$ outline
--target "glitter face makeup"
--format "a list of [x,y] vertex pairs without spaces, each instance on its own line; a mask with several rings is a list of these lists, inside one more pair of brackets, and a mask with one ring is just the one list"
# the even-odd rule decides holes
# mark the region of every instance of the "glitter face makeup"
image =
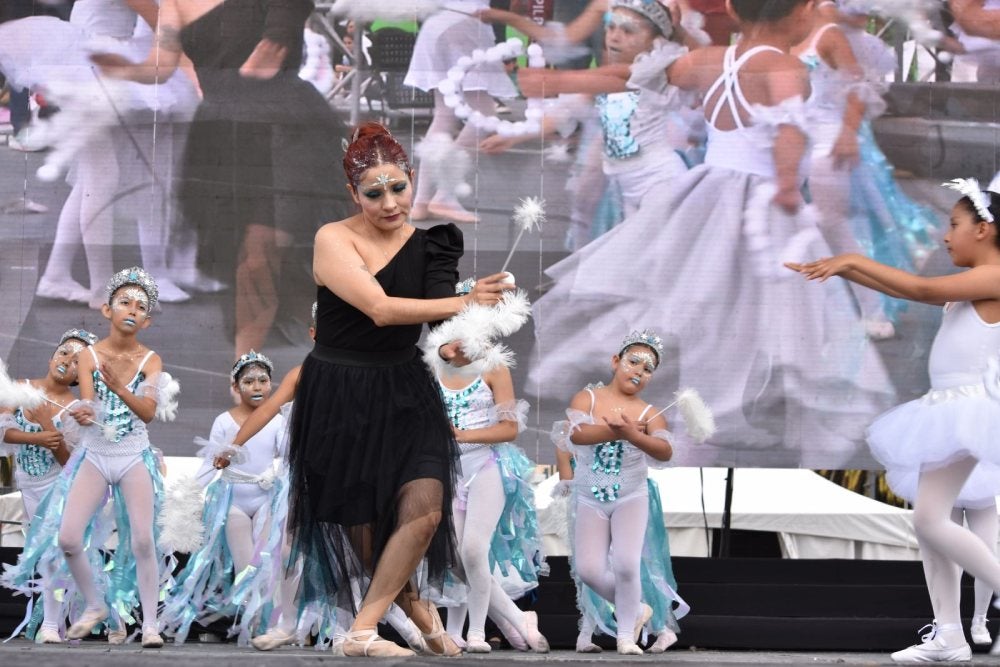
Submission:
[[250,363],[244,370],[237,381],[237,388],[242,400],[245,404],[256,407],[270,396],[272,390],[270,373],[258,363]]
[[657,360],[653,353],[645,351],[628,351],[622,361],[623,361],[629,373],[635,370],[642,369],[651,374],[656,370]]
[[134,325],[146,320],[149,316],[149,300],[145,291],[138,287],[132,286],[126,286],[118,290],[115,295],[111,304],[112,312],[117,313],[127,312],[134,304],[138,314],[139,322],[132,321],[131,318],[127,318],[123,321]]
[[249,387],[259,382],[260,383],[269,384],[271,379],[266,373],[262,371],[257,372],[249,371],[242,375],[239,381],[240,388]]
[[609,12],[605,14],[604,24],[606,28],[614,27],[624,31],[628,34],[632,34],[636,32],[640,29],[640,23],[634,19],[622,13],[617,13]]
[[400,179],[395,178],[386,173],[381,173],[372,183],[363,187],[368,188],[384,188],[390,184],[399,181]]
[[85,347],[80,341],[74,340],[68,340],[57,349],[57,353],[67,354],[71,356],[76,354]]

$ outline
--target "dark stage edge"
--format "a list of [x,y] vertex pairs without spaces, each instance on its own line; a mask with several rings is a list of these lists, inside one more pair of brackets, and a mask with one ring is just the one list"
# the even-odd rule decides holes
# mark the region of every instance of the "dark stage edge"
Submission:
[[[682,619],[678,645],[667,654],[675,656],[691,649],[825,652],[834,651],[890,652],[919,641],[917,631],[933,618],[919,561],[797,560],[735,557],[723,559],[693,558],[672,559],[680,593],[692,607],[692,613]],[[551,575],[542,579],[539,589],[518,603],[539,613],[540,628],[554,649],[574,648],[578,621],[574,589],[565,557],[550,557]],[[25,599],[0,588],[0,637],[8,635],[23,617]],[[967,576],[963,581],[962,611],[966,627],[972,614],[973,584]],[[0,562],[14,562],[20,550],[0,548]],[[600,636],[598,643],[613,651],[614,638]],[[990,630],[997,631],[996,611],[990,608]],[[973,647],[977,653],[983,653],[990,647]],[[512,657],[520,654],[504,651],[500,655]],[[315,657],[319,654],[309,651],[302,655]]]
[[[38,667],[83,667],[96,666],[123,667],[135,665],[154,667],[196,666],[231,667],[254,665],[272,665],[284,667],[334,662],[389,664],[417,666],[504,664],[526,664],[593,665],[607,663],[637,665],[655,662],[681,666],[727,665],[893,665],[887,653],[864,653],[826,652],[822,653],[670,650],[663,655],[620,656],[612,652],[584,655],[569,651],[557,651],[542,655],[502,651],[487,655],[467,656],[446,659],[424,656],[400,659],[373,659],[336,657],[327,652],[285,647],[272,652],[264,653],[231,645],[166,644],[162,649],[145,650],[133,645],[109,647],[102,642],[89,641],[73,646],[34,645],[24,640],[16,640],[0,646],[0,661],[5,667],[27,665]],[[975,664],[1000,665],[1000,657],[976,656]]]

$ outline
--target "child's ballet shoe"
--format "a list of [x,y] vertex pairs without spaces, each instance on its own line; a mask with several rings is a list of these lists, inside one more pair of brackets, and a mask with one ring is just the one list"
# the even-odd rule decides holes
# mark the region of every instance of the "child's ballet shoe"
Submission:
[[628,638],[617,638],[617,653],[623,655],[642,655],[643,651],[635,642]]
[[287,632],[278,628],[272,628],[263,634],[259,635],[251,640],[251,645],[256,649],[262,651],[270,651],[282,646],[295,643],[296,637],[294,633]]
[[649,622],[653,614],[652,608],[644,602],[641,607],[639,615],[637,617],[634,628],[634,641],[638,642],[641,636],[643,627]]
[[35,292],[36,296],[47,299],[60,300],[76,303],[88,303],[90,299],[90,290],[70,279],[59,282],[52,281],[47,279],[43,276],[37,284]]
[[164,641],[156,628],[149,627],[151,628],[144,628],[142,632],[141,643],[142,648],[159,649],[164,645]]
[[663,653],[668,648],[677,642],[678,639],[676,634],[669,630],[664,630],[658,634],[655,641],[647,650],[648,653],[655,654]]
[[416,655],[413,651],[381,638],[374,629],[348,632],[341,646],[344,656],[351,657],[410,657]]
[[94,628],[107,619],[109,612],[106,606],[98,609],[86,609],[83,614],[66,632],[67,639],[81,639],[89,635]]
[[35,643],[44,644],[60,644],[65,642],[63,640],[60,636],[57,629],[46,627],[42,627],[37,631],[35,638]]
[[521,633],[513,624],[503,619],[498,619],[496,623],[501,632],[511,647],[518,651],[526,652],[530,648]]
[[526,631],[524,637],[531,650],[536,653],[548,653],[550,649],[548,641],[540,632],[538,626],[538,618],[536,612],[527,610],[524,614]]

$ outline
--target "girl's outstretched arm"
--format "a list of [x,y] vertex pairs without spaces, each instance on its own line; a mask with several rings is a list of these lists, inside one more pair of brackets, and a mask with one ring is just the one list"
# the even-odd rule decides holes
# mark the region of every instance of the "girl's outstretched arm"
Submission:
[[155,27],[155,42],[150,52],[142,63],[134,63],[121,55],[105,53],[94,53],[90,59],[99,67],[105,76],[147,84],[162,83],[171,77],[181,63],[183,54],[180,38],[182,22],[174,0],[163,0],[156,16],[147,18],[150,12],[143,12],[145,20],[155,19]]
[[801,273],[808,279],[824,281],[833,276],[839,276],[896,297],[940,306],[948,302],[1000,299],[1000,265],[983,265],[955,274],[932,277],[919,276],[881,263],[859,254],[847,254],[803,264],[787,264],[788,267]]
[[518,86],[525,97],[534,98],[552,97],[562,94],[584,94],[593,95],[628,91],[626,84],[630,75],[630,66],[626,64],[615,64],[584,70],[556,70],[544,68],[522,68],[518,70]]

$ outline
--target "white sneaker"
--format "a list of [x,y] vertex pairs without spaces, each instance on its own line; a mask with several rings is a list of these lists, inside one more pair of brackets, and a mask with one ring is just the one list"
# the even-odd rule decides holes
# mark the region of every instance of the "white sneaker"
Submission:
[[971,650],[968,644],[964,642],[954,646],[946,646],[941,633],[962,632],[961,624],[949,624],[938,626],[936,622],[924,627],[931,629],[920,637],[923,642],[891,654],[891,658],[894,662],[905,663],[952,662],[960,662],[971,661]]
[[918,644],[891,654],[891,658],[894,662],[907,663],[952,662],[964,662],[971,661],[971,648],[965,643],[955,647],[944,646],[936,639],[922,644]]
[[973,616],[970,626],[970,634],[974,644],[981,645],[992,644],[992,638],[987,627],[987,620],[985,615],[981,616]]

